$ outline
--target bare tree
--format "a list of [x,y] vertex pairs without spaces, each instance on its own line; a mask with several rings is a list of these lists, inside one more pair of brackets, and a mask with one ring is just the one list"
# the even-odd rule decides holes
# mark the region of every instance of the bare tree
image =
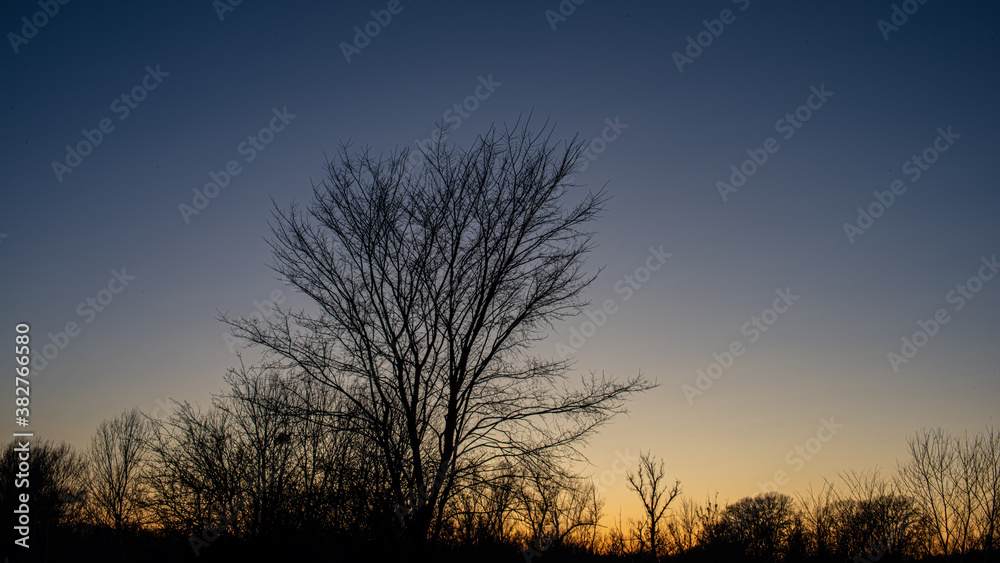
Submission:
[[[17,439],[0,447],[0,506],[8,517],[6,531],[0,535],[7,543],[11,556],[24,545],[27,559],[49,561],[53,550],[71,541],[70,530],[83,521],[82,507],[86,497],[87,468],[85,458],[68,445],[35,438],[28,441]],[[18,524],[24,524],[21,518],[25,513],[29,524],[18,529]],[[29,502],[24,502],[25,494],[29,495]]]
[[1000,502],[998,495],[1000,487],[1000,437],[995,430],[989,428],[984,435],[955,437],[940,429],[920,431],[909,440],[910,459],[900,466],[900,485],[903,491],[914,499],[922,512],[930,521],[930,528],[934,538],[934,550],[945,555],[962,555],[981,550],[988,555],[995,550]]
[[706,525],[702,546],[708,549],[715,559],[732,559],[758,562],[786,560],[801,555],[805,547],[801,516],[795,509],[792,497],[772,491],[752,497],[745,497],[729,505]]
[[665,477],[664,463],[662,459],[655,458],[648,452],[644,454],[640,453],[639,467],[636,473],[628,472],[626,476],[629,487],[638,494],[642,502],[645,519],[644,525],[650,553],[654,558],[659,557],[661,546],[659,540],[661,532],[659,525],[666,511],[671,503],[681,492],[680,481],[676,480],[672,488],[668,488],[668,483]]
[[481,468],[479,472],[469,476],[453,489],[454,493],[445,518],[452,523],[453,534],[452,538],[456,544],[470,546],[499,545],[513,537],[517,520],[514,514],[518,511],[520,481],[509,463],[503,462],[492,468]]
[[835,549],[835,540],[834,535],[836,523],[835,503],[837,498],[833,484],[826,480],[817,492],[811,485],[807,493],[801,493],[797,495],[801,508],[801,514],[806,531],[811,553],[821,561],[830,558]]
[[837,529],[839,539],[838,543],[842,556],[854,556],[861,553],[877,553],[896,556],[916,556],[926,544],[926,524],[912,498],[901,494],[895,481],[882,476],[879,469],[869,470],[848,470],[838,474],[845,485],[836,502],[832,503],[834,522],[830,529]]
[[632,519],[625,521],[622,516],[620,509],[618,516],[613,522],[603,540],[599,552],[603,554],[621,558],[637,555],[642,555],[645,551],[645,537],[643,524]]
[[981,546],[987,558],[993,555],[997,550],[997,546],[1000,542],[1000,432],[993,428],[988,428],[984,434],[978,437],[977,450],[977,464],[976,471],[979,477],[973,495],[978,507],[977,514],[977,526],[981,533]]
[[912,459],[900,468],[900,483],[909,494],[917,499],[923,512],[931,519],[933,532],[936,538],[937,547],[944,555],[950,555],[962,547],[956,547],[955,543],[963,543],[963,539],[955,538],[964,516],[957,512],[961,511],[959,497],[958,484],[954,480],[954,466],[958,463],[957,455],[950,437],[942,429],[927,431],[923,431],[907,441]]
[[519,484],[517,514],[527,529],[526,548],[528,552],[540,553],[552,547],[572,544],[580,548],[591,544],[603,510],[604,501],[597,494],[595,485],[556,466],[555,459],[548,463],[522,463],[522,473]]
[[330,388],[310,379],[293,378],[282,381],[286,403],[273,405],[274,410],[289,412],[291,425],[289,450],[294,457],[292,479],[294,498],[288,508],[291,513],[285,524],[298,524],[305,536],[334,532],[345,536],[370,538],[372,534],[371,523],[372,507],[384,507],[381,482],[384,476],[383,467],[377,458],[377,450],[356,433],[330,430],[327,413],[340,411],[346,407],[342,398],[338,398]]
[[680,510],[667,522],[667,530],[670,541],[670,551],[675,554],[689,551],[695,546],[700,524],[698,513],[699,506],[694,499],[685,497],[681,501]]
[[147,470],[147,480],[152,491],[151,507],[159,527],[185,533],[200,534],[208,523],[231,511],[241,496],[239,477],[241,472],[233,422],[227,413],[215,409],[204,412],[187,403],[179,403],[167,419],[151,421],[154,429],[150,444],[151,460]]
[[574,139],[558,150],[549,137],[516,128],[490,131],[467,150],[446,147],[441,138],[416,175],[406,174],[407,151],[376,159],[366,151],[353,155],[343,145],[338,162],[328,164],[328,179],[314,188],[312,205],[305,211],[294,205],[287,211],[276,210],[272,230],[276,272],[316,303],[315,312],[281,310],[270,320],[221,318],[241,337],[290,370],[326,384],[351,407],[332,415],[343,429],[361,433],[379,448],[392,498],[399,507],[405,536],[418,546],[441,531],[443,510],[461,474],[500,460],[551,453],[574,455],[574,445],[622,410],[631,394],[651,387],[641,375],[621,383],[592,375],[577,386],[567,384],[568,363],[529,357],[527,352],[558,320],[579,313],[586,304],[580,293],[594,279],[582,269],[593,235],[583,227],[603,209],[604,194],[588,194],[572,206],[563,204],[566,179],[580,161],[584,144]]
[[297,418],[284,406],[290,403],[291,395],[274,373],[266,369],[247,368],[241,365],[239,369],[231,369],[224,378],[229,386],[229,392],[212,400],[215,408],[228,415],[233,431],[230,436],[236,455],[236,463],[232,466],[240,472],[233,476],[238,480],[241,500],[240,525],[247,538],[257,538],[269,533],[280,533],[284,522],[288,520],[287,513],[293,485],[294,455],[292,448],[293,437],[297,432]]
[[117,548],[122,558],[126,558],[124,544],[125,534],[136,530],[142,525],[147,496],[147,488],[143,478],[151,429],[149,422],[138,409],[133,408],[99,424],[88,453],[89,469],[89,513],[94,521],[113,530],[118,544]]

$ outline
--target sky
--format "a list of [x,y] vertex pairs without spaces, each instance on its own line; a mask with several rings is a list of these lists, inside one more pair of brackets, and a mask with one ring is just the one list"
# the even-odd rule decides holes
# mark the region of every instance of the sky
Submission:
[[207,404],[237,359],[218,314],[269,314],[273,305],[309,305],[276,277],[266,240],[273,206],[307,202],[342,142],[384,153],[417,147],[444,120],[452,126],[448,141],[466,146],[487,129],[531,116],[532,126],[552,125],[556,139],[578,136],[590,144],[577,190],[606,188],[609,197],[586,265],[601,274],[587,291],[589,314],[563,322],[533,353],[574,359],[574,375],[645,376],[658,383],[582,448],[610,513],[632,514],[640,507],[624,483],[641,450],[659,456],[690,498],[730,500],[772,489],[793,495],[849,469],[880,468],[890,474],[906,454],[906,438],[923,427],[973,434],[998,423],[1000,391],[1000,224],[996,173],[999,5],[992,2],[892,1],[800,2],[723,1],[355,2],[42,2],[8,1],[0,10],[3,131],[0,176],[0,331],[14,340],[17,323],[28,323],[37,352],[31,383],[30,431],[84,448],[99,422],[133,406],[157,415],[172,398]]

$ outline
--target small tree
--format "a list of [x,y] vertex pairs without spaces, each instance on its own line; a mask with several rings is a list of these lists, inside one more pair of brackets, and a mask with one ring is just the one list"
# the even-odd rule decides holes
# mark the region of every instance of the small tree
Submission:
[[553,463],[545,464],[526,464],[519,479],[518,504],[518,516],[528,531],[527,548],[536,552],[540,549],[571,544],[575,547],[590,545],[594,542],[593,534],[597,529],[604,503],[597,493],[594,485],[560,468]]
[[152,493],[152,513],[157,517],[157,526],[183,533],[201,533],[207,524],[229,511],[241,493],[238,477],[242,471],[233,421],[227,413],[214,409],[204,412],[186,403],[178,403],[168,419],[152,421],[154,430],[150,448],[151,456],[147,477]]
[[670,553],[684,553],[694,548],[700,527],[699,507],[694,499],[686,497],[681,500],[680,509],[667,524],[667,530],[670,541]]
[[639,467],[636,473],[628,472],[626,475],[629,487],[638,494],[642,502],[645,519],[644,530],[648,539],[649,552],[654,558],[659,556],[661,546],[659,542],[660,531],[659,525],[667,509],[671,503],[681,492],[680,481],[676,480],[672,488],[668,488],[668,483],[665,479],[664,463],[662,459],[655,458],[648,452],[644,454],[640,453]]
[[146,500],[146,486],[143,480],[149,440],[151,436],[151,425],[138,409],[134,408],[109,420],[101,421],[88,452],[90,501],[88,505],[92,520],[113,530],[118,543],[119,555],[124,559],[124,537],[127,532],[133,532],[141,526]]

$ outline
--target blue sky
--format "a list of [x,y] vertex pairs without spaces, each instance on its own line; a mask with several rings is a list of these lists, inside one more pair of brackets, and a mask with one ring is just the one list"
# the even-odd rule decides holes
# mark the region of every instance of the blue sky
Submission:
[[[799,3],[793,2],[515,2],[472,4],[456,2],[242,3],[221,14],[206,0],[193,3],[68,3],[44,18],[39,2],[7,2],[0,19],[8,43],[0,51],[4,206],[0,207],[0,321],[12,336],[15,323],[30,322],[36,346],[65,344],[33,379],[32,429],[83,447],[99,421],[134,405],[150,412],[169,397],[206,403],[236,359],[227,345],[217,311],[248,315],[276,297],[286,305],[308,305],[274,277],[266,241],[272,203],[305,202],[342,141],[388,153],[429,137],[437,121],[452,120],[451,142],[466,144],[489,127],[530,115],[538,127],[548,118],[558,137],[595,139],[586,168],[575,179],[611,194],[588,265],[605,268],[588,292],[596,310],[611,299],[613,312],[591,332],[586,316],[566,322],[535,351],[555,358],[574,330],[590,334],[573,353],[577,370],[623,377],[642,372],[661,383],[587,446],[594,475],[604,474],[610,507],[631,506],[614,459],[651,449],[698,499],[715,490],[731,500],[755,492],[779,470],[791,476],[781,490],[792,493],[846,468],[891,467],[904,454],[906,435],[936,425],[961,433],[995,425],[1000,394],[1000,281],[984,263],[1000,252],[996,167],[998,47],[995,36],[1000,7],[992,3],[900,2],[894,31],[877,22],[892,22],[894,2]],[[905,365],[889,361],[940,308],[949,317]],[[223,189],[193,216],[180,210],[233,160],[238,167]],[[684,392],[738,341],[743,352],[696,396]],[[731,183],[732,166],[753,171],[738,190],[721,197],[718,182]],[[366,25],[379,32],[347,59],[344,49]],[[850,238],[844,223],[859,224],[859,207],[879,215]],[[981,288],[958,309],[959,284]],[[94,145],[78,162],[66,151]],[[806,460],[795,448],[823,444]],[[781,290],[799,297],[774,307]],[[22,18],[44,22],[32,35]],[[650,263],[651,247],[671,256]],[[67,322],[79,325],[77,334],[63,338]],[[753,318],[768,328],[753,339]],[[842,429],[821,431],[832,417]]]

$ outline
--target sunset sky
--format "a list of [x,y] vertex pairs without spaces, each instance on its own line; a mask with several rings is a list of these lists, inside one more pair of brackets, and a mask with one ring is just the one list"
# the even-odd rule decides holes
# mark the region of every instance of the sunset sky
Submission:
[[[623,379],[641,372],[659,383],[583,448],[613,514],[632,514],[640,505],[626,490],[621,462],[648,450],[665,459],[668,475],[682,480],[685,495],[733,500],[756,493],[782,470],[789,478],[777,490],[795,494],[847,468],[893,470],[913,432],[926,426],[973,433],[1000,422],[1000,199],[996,165],[1000,58],[997,3],[899,2],[621,1],[465,2],[201,2],[68,2],[50,17],[33,1],[7,2],[0,10],[7,45],[0,49],[3,205],[0,209],[0,327],[12,340],[17,322],[30,323],[36,351],[52,344],[33,374],[31,430],[84,448],[99,421],[135,405],[149,414],[172,398],[206,404],[236,360],[217,315],[267,312],[272,297],[291,307],[309,304],[275,277],[266,240],[272,197],[282,207],[306,201],[342,141],[385,153],[417,146],[443,119],[453,126],[448,141],[466,146],[489,127],[531,116],[536,130],[548,119],[558,138],[596,139],[575,181],[610,194],[587,265],[602,272],[588,291],[592,313],[566,322],[534,351],[540,356],[575,358],[575,377],[592,371]],[[228,175],[227,187],[204,201],[193,190]]]

